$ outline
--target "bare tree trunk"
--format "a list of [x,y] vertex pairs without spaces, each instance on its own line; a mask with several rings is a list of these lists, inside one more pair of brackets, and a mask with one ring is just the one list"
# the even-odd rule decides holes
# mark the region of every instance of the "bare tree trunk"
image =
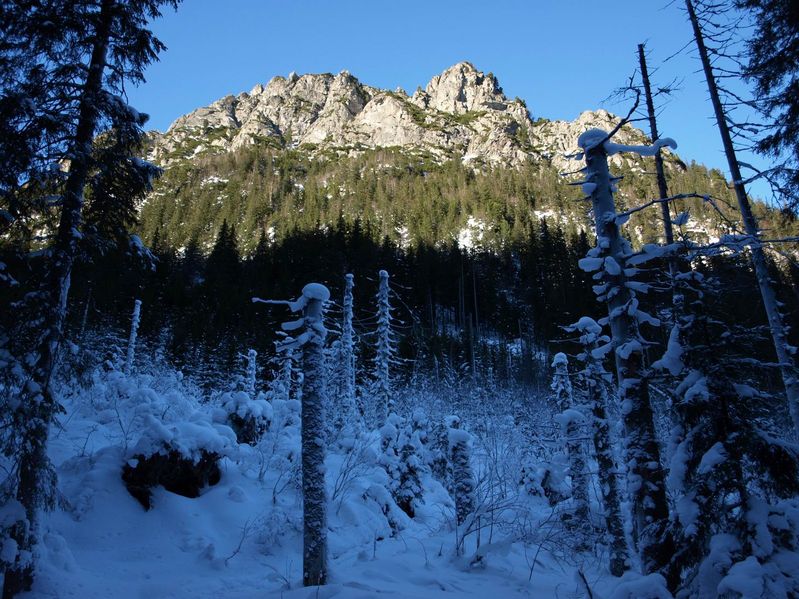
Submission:
[[749,202],[723,106],[720,99],[718,87],[704,40],[704,36],[691,0],[684,0],[692,26],[715,114],[716,121],[722,140],[746,234],[752,238],[751,255],[756,277],[767,318],[773,343],[778,361],[795,434],[799,435],[799,380],[794,359],[788,348],[786,329],[782,319],[773,285],[769,277],[765,254],[758,242],[759,232],[757,220],[753,213]]
[[611,181],[604,144],[597,142],[605,133],[594,130],[582,135],[580,141],[585,152],[586,168],[586,180],[593,185],[591,196],[596,223],[597,245],[595,257],[602,258],[604,273],[599,286],[601,297],[607,304],[625,430],[629,489],[632,502],[633,531],[645,573],[655,572],[666,563],[672,548],[663,536],[669,517],[664,476],[655,431],[644,362],[644,353],[639,334],[631,288],[636,285],[625,274],[626,257],[629,252],[628,242],[621,237],[611,186]]
[[30,588],[33,581],[34,565],[32,555],[37,540],[41,509],[47,506],[51,499],[47,496],[53,490],[55,473],[50,466],[46,451],[50,424],[59,408],[51,387],[51,380],[56,363],[58,347],[62,337],[72,270],[77,249],[84,199],[83,191],[87,180],[98,116],[97,104],[101,93],[113,15],[114,0],[103,0],[98,17],[95,41],[80,101],[78,122],[70,155],[69,173],[65,185],[60,221],[44,287],[47,299],[41,337],[37,349],[38,359],[32,371],[32,379],[28,385],[15,418],[24,429],[19,461],[16,498],[25,509],[26,521],[17,523],[11,530],[11,538],[17,543],[18,555],[14,564],[7,568],[4,577],[3,598],[10,598]]
[[[638,44],[639,63],[641,70],[650,127],[650,136],[653,143],[659,139],[656,116],[644,49],[644,44]],[[669,197],[662,156],[659,148],[655,154],[656,177],[660,199]],[[672,225],[668,203],[662,202],[661,207],[665,239],[666,243],[670,245],[674,242],[674,238]],[[669,262],[670,270],[672,270],[672,263]]]
[[125,373],[128,374],[132,371],[135,358],[135,351],[139,325],[140,321],[141,308],[142,302],[137,298],[134,303],[134,308],[131,320],[131,326],[126,356]]
[[304,328],[308,338],[302,348],[302,367],[304,376],[302,386],[302,422],[301,426],[303,510],[303,586],[325,585],[327,578],[327,518],[326,509],[324,425],[323,403],[325,370],[324,363],[324,335],[319,333],[323,328],[323,303],[321,299],[308,297],[304,313]]

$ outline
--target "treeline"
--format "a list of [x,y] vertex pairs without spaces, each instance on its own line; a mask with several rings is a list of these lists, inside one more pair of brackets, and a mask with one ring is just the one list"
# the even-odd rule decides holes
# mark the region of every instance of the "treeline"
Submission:
[[[593,298],[591,277],[577,266],[594,241],[583,232],[571,235],[544,219],[532,225],[528,237],[498,250],[463,250],[454,241],[437,247],[419,244],[403,250],[368,221],[339,219],[333,226],[309,231],[296,230],[273,244],[262,233],[254,250],[245,256],[237,228],[224,222],[207,256],[195,240],[180,252],[169,246],[157,229],[152,246],[154,261],[149,262],[132,255],[113,252],[81,265],[75,275],[79,283],[72,301],[71,322],[76,329],[101,325],[127,327],[134,298],[144,301],[141,333],[165,344],[174,360],[192,373],[209,368],[208,379],[237,369],[239,352],[254,347],[262,357],[274,354],[275,330],[283,314],[263,304],[252,304],[251,298],[291,298],[307,281],[319,281],[331,288],[332,296],[340,305],[346,272],[355,274],[354,304],[356,332],[366,336],[373,327],[379,269],[390,271],[401,337],[400,354],[423,369],[446,365],[483,377],[489,370],[499,379],[533,382],[547,374],[546,354],[570,347],[563,327],[588,314],[599,319],[602,311]],[[752,273],[741,258],[719,255],[695,265],[706,277],[723,281],[726,291],[718,309],[745,327],[755,328],[765,325]],[[773,273],[789,306],[797,306],[798,271],[783,272],[775,267]],[[641,297],[642,305],[661,303],[667,286],[663,281],[649,297]],[[341,306],[330,309],[331,319],[337,319]],[[665,343],[666,328],[654,342]],[[366,358],[372,349],[364,337]],[[768,355],[770,346],[764,342],[761,349]],[[785,311],[796,316],[799,309]]]

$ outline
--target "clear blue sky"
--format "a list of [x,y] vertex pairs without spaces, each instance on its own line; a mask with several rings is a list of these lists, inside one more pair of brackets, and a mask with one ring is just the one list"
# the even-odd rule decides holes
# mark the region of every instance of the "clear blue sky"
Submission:
[[663,64],[663,60],[691,41],[691,31],[681,9],[682,2],[666,0],[411,0],[395,1],[373,0],[185,0],[176,13],[170,11],[152,27],[169,48],[147,72],[147,84],[129,91],[132,105],[151,116],[150,127],[164,131],[175,118],[228,94],[246,91],[276,75],[349,71],[366,84],[391,89],[401,86],[410,93],[452,64],[468,59],[480,70],[494,72],[507,96],[524,98],[533,117],[571,120],[584,110],[602,107],[616,113],[626,113],[627,106],[604,101],[615,88],[623,85],[637,64],[636,44],[647,42],[654,82],[664,84],[676,77],[683,79],[682,88],[664,109],[660,119],[661,134],[675,138],[680,145],[678,152],[683,158],[727,170],[693,47]]

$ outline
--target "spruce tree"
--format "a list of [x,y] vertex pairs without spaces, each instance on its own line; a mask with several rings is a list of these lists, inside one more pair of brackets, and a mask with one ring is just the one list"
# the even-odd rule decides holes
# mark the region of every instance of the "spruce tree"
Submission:
[[794,446],[779,440],[780,409],[760,388],[765,365],[749,356],[751,333],[735,323],[726,323],[726,314],[718,309],[718,301],[726,289],[695,270],[678,275],[677,318],[664,357],[653,365],[677,377],[675,412],[669,482],[677,504],[670,528],[677,547],[663,571],[672,591],[690,597],[750,596],[754,588],[763,597],[792,597],[799,592],[794,565],[799,559],[799,544],[793,512],[799,487],[799,454]]
[[[35,212],[43,195],[56,196],[57,217],[43,263],[42,284],[35,294],[37,318],[32,323],[36,330],[15,348],[16,356],[27,355],[29,359],[17,363],[26,369],[29,380],[15,405],[13,437],[4,448],[16,465],[13,494],[25,514],[11,527],[10,536],[17,553],[5,563],[4,597],[11,597],[32,586],[34,548],[39,532],[40,510],[52,506],[55,476],[46,454],[49,427],[59,408],[52,383],[63,333],[73,267],[81,245],[87,189],[102,198],[109,173],[135,178],[127,184],[141,193],[146,190],[154,169],[130,154],[141,139],[143,125],[147,117],[134,111],[125,100],[124,85],[141,83],[144,70],[164,47],[146,28],[148,20],[159,17],[161,5],[176,7],[176,0],[95,0],[78,4],[61,0],[53,2],[26,1],[14,4],[4,3],[2,9],[14,24],[13,49],[0,60],[0,77],[3,85],[2,110],[9,109],[15,118],[4,122],[0,154],[6,158],[15,148],[23,150],[4,180],[2,195],[12,225],[20,222],[19,215]],[[94,144],[102,132],[102,142]]]

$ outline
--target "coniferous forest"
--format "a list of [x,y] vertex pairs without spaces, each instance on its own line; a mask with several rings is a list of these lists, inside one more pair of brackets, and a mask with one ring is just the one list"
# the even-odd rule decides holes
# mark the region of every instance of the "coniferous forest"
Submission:
[[[681,11],[728,164],[727,173],[683,160],[673,139],[659,135],[657,119],[679,96],[665,84],[652,88],[646,62],[659,54],[641,44],[633,77],[617,81],[626,116],[585,113],[574,124],[516,115],[522,100],[507,100],[493,75],[459,62],[412,96],[361,86],[350,74],[277,77],[259,91],[221,100],[178,120],[166,133],[147,131],[147,117],[128,103],[127,86],[145,85],[147,70],[168,49],[152,32],[154,22],[183,8],[176,0],[1,0],[0,15],[0,561],[4,597],[378,597],[598,597],[619,599],[799,597],[799,237],[797,189],[799,16],[792,0],[686,0],[663,9]],[[345,107],[341,140],[359,126],[358,111],[394,109],[380,117],[423,141],[346,145],[329,132],[319,143],[305,141],[304,118],[322,122]],[[477,157],[429,145],[459,137],[488,150]],[[255,135],[240,143],[248,125],[237,111],[261,100]],[[541,149],[565,129],[571,151]],[[771,190],[767,199],[753,197],[752,184]],[[454,72],[461,88],[443,90]],[[328,98],[314,109],[319,84]],[[750,154],[769,166],[750,166]]]

